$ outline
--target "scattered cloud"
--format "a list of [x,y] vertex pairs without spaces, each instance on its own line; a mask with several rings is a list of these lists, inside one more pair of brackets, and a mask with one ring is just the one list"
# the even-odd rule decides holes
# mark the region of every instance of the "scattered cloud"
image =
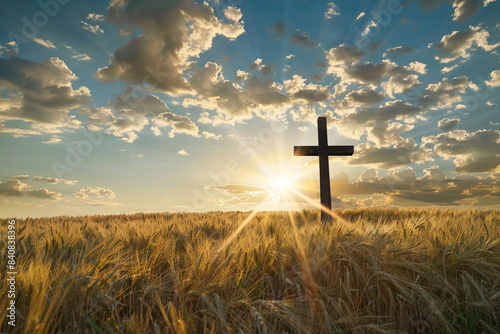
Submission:
[[387,52],[395,56],[397,56],[401,54],[413,52],[414,50],[414,48],[408,45],[401,45],[403,46],[399,46],[387,49]]
[[33,41],[47,48],[57,49],[57,48],[52,41],[48,40],[45,40],[41,38],[33,37]]
[[[68,185],[74,185],[78,183],[78,181],[76,180],[68,180],[55,178],[38,176],[34,176],[32,179],[34,181],[40,181],[45,182],[51,184],[58,184],[60,183]],[[15,178],[19,179],[18,177]]]
[[360,19],[366,15],[366,13],[365,12],[361,12],[356,18],[356,21]]
[[186,156],[190,155],[184,150],[179,150],[177,153],[179,155]]
[[327,3],[327,10],[324,15],[326,19],[330,19],[341,14],[337,6],[332,2],[329,3]]
[[479,8],[480,8],[482,4],[485,8],[489,3],[495,2],[495,0],[454,0],[453,4],[454,12],[453,16],[453,20],[459,22],[463,22],[467,20],[471,17],[479,12]]
[[86,19],[94,21],[98,21],[100,22],[104,21],[105,18],[104,15],[100,14],[93,13],[89,13],[86,18]]
[[104,32],[100,27],[99,25],[92,25],[84,21],[81,21],[82,25],[82,29],[88,31],[89,31],[94,34],[99,34],[99,33],[103,34]]
[[3,45],[0,44],[0,57],[4,56],[2,55],[11,56],[17,56],[19,51],[17,45],[15,41],[10,41]]
[[303,33],[298,33],[290,35],[290,42],[305,48],[314,48],[319,46],[320,45],[317,41],[311,40],[309,34],[305,33],[307,32],[301,32]]
[[86,199],[90,196],[95,196],[103,198],[107,198],[111,199],[116,197],[115,193],[111,190],[106,188],[98,187],[95,187],[91,188],[81,188],[80,190],[76,191],[73,193],[74,197],[85,199]]
[[436,55],[435,59],[443,63],[447,63],[459,58],[468,59],[473,46],[480,48],[488,52],[498,47],[500,43],[492,44],[488,43],[489,32],[483,29],[479,26],[469,26],[469,29],[464,31],[454,31],[450,34],[443,36],[440,42],[435,45],[436,49],[440,52],[441,56]]
[[445,119],[441,119],[438,123],[438,127],[442,130],[445,131],[449,131],[454,130],[457,126],[460,120],[456,118],[451,119],[449,118],[443,118]]
[[285,34],[289,32],[289,29],[286,28],[284,23],[283,22],[278,20],[270,27],[266,27],[266,31],[272,34],[273,34],[277,35],[277,39],[279,39],[283,38]]
[[422,142],[434,145],[434,153],[446,159],[450,159],[454,162],[456,171],[464,173],[471,172],[485,172],[498,171],[500,164],[500,135],[500,131],[483,129],[472,133],[465,130],[454,130],[434,136],[422,137]]
[[495,70],[491,72],[490,77],[491,75],[491,80],[485,82],[488,86],[495,87],[500,87],[500,70]]

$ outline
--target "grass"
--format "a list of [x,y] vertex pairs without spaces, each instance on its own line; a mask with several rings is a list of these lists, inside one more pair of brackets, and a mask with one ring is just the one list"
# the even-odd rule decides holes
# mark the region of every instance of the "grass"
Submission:
[[[361,209],[335,212],[342,217],[329,226],[320,225],[317,211],[259,213],[233,238],[233,233],[249,214],[244,212],[185,214],[146,214],[48,218],[17,220],[17,326],[7,326],[7,281],[0,280],[0,332],[18,333],[397,333],[500,333],[500,224],[498,211],[398,209]],[[0,248],[6,250],[7,220],[2,220],[0,228]],[[5,252],[0,261],[4,269],[7,264]]]

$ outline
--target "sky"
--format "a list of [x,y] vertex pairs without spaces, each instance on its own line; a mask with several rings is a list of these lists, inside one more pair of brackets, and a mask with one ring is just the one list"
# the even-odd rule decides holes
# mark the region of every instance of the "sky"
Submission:
[[329,158],[333,208],[380,207],[413,207],[498,208],[500,204],[500,54],[500,1],[491,0],[277,1],[232,0],[199,2],[188,0],[120,0],[102,1],[48,0],[34,1],[3,2],[0,14],[0,208],[2,217],[25,217],[146,212],[186,212],[244,210],[295,210],[312,207],[319,201],[318,158],[293,156],[294,145],[317,145],[317,116],[327,116],[329,145],[354,145],[354,156]]

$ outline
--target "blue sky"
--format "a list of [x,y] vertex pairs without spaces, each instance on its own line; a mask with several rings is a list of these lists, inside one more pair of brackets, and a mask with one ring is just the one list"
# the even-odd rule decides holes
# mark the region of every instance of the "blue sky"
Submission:
[[54,1],[4,3],[0,18],[0,152],[3,160],[0,171],[0,204],[3,216],[32,216],[167,211],[246,210],[293,210],[311,206],[319,197],[317,158],[293,156],[293,145],[317,145],[316,120],[319,115],[328,117],[330,145],[355,145],[354,156],[330,159],[333,207],[409,206],[414,207],[495,207],[499,205],[500,135],[499,98],[500,2],[488,0],[416,1],[254,1],[242,0],[198,2],[188,1]]

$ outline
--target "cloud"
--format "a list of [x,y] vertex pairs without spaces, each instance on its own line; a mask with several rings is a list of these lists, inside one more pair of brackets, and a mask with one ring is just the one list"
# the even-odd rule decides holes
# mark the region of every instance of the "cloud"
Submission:
[[322,80],[325,76],[325,74],[323,73],[316,73],[311,76],[311,80],[318,82]]
[[388,169],[400,168],[409,164],[420,164],[428,161],[432,161],[432,155],[429,149],[423,146],[418,147],[416,143],[413,139],[408,139],[389,147],[379,147],[366,143],[355,146],[354,155],[348,161],[348,165],[361,165],[379,168]]
[[267,203],[275,203],[278,199],[276,195],[271,192],[268,188],[245,185],[225,185],[221,186],[208,186],[204,188],[214,195],[208,197],[208,201],[212,202],[217,206],[226,206],[246,204],[253,204],[266,202]]
[[12,179],[5,182],[0,182],[0,194],[1,196],[12,197],[18,197],[22,196],[26,193],[25,192],[24,188],[28,186],[20,181],[21,180],[16,179]]
[[94,26],[84,21],[81,21],[83,31],[84,30],[89,31],[94,34],[99,34],[99,33],[103,34],[104,32],[100,27],[99,25],[94,25]]
[[458,124],[460,120],[456,118],[451,119],[449,118],[443,118],[445,119],[441,119],[438,123],[438,126],[441,130],[446,131],[450,131],[455,129]]
[[468,132],[464,130],[455,130],[434,136],[422,137],[422,143],[434,144],[434,153],[444,158],[453,160],[457,172],[478,172],[499,171],[500,162],[500,131],[496,130],[487,130],[486,129],[473,132]]
[[76,54],[71,57],[72,58],[78,61],[88,61],[92,60],[92,58],[86,54]]
[[461,77],[456,77],[450,80],[447,78],[442,79],[441,82],[433,84],[429,84],[423,91],[417,99],[418,103],[424,108],[438,109],[439,108],[450,108],[455,103],[461,102],[463,98],[459,95],[465,93],[468,88],[474,91],[479,90],[478,86],[468,80],[467,76],[459,76]]
[[63,140],[59,137],[57,136],[53,136],[48,140],[46,141],[42,141],[43,144],[57,144],[61,142]]
[[403,46],[399,46],[387,49],[387,51],[395,56],[397,56],[401,54],[413,52],[414,50],[414,48],[408,45],[401,45]]
[[83,205],[92,206],[110,206],[112,207],[117,206],[121,206],[124,204],[114,202],[98,200],[96,199],[83,199],[78,202],[82,203]]
[[151,129],[156,136],[161,135],[163,129],[168,128],[168,135],[172,138],[178,133],[182,133],[198,137],[199,133],[198,127],[189,117],[173,113],[163,100],[152,94],[134,94],[133,89],[128,89],[122,94],[117,96],[114,100],[110,101],[106,107],[92,108],[82,108],[77,111],[81,114],[88,115],[87,122],[91,124],[105,128],[106,133],[119,137],[123,140],[130,143],[134,142],[138,137],[137,133],[142,131],[145,126],[152,123]]
[[356,109],[343,114],[341,118],[333,118],[330,122],[339,132],[340,134],[350,138],[361,139],[362,134],[367,134],[367,140],[374,142],[377,146],[391,146],[395,144],[403,144],[409,146],[408,142],[401,137],[400,133],[413,129],[413,124],[418,120],[424,119],[421,114],[426,111],[420,107],[411,105],[410,103],[399,100],[387,101],[384,105],[374,107],[364,106],[357,110]]
[[40,188],[35,190],[31,190],[27,184],[23,183],[18,179],[11,179],[5,182],[0,182],[0,196],[11,197],[20,197],[25,195],[27,196],[44,199],[51,200],[59,200],[62,194],[51,191],[45,188]]
[[34,181],[39,181],[46,182],[50,184],[55,184],[62,183],[68,185],[74,185],[79,182],[76,180],[68,180],[55,178],[38,176],[35,176],[31,179]]
[[495,87],[500,87],[500,70],[495,70],[491,72],[490,77],[491,75],[491,80],[485,82],[488,86]]
[[74,196],[79,198],[86,199],[90,196],[94,195],[95,196],[103,198],[107,198],[111,199],[116,197],[115,193],[111,190],[106,188],[98,187],[94,187],[92,188],[82,188],[78,191],[75,191],[73,194]]
[[356,104],[376,104],[382,102],[384,99],[384,94],[376,92],[376,91],[370,88],[365,87],[361,89],[356,91],[352,91],[346,95],[346,98],[350,101]]
[[366,15],[366,13],[365,12],[361,12],[356,18],[356,21],[360,19]]
[[[18,120],[30,123],[33,131],[54,133],[69,128],[79,128],[80,122],[68,110],[82,106],[90,102],[90,92],[87,87],[82,86],[75,90],[72,87],[72,82],[78,79],[62,60],[56,57],[50,58],[41,63],[14,57],[8,59],[0,58],[0,89],[6,92],[4,96],[0,97],[0,122],[11,120]],[[35,134],[24,131],[23,135]]]
[[142,34],[137,37],[132,37],[127,44],[116,50],[109,65],[98,70],[96,77],[102,82],[124,81],[133,84],[148,85],[150,90],[159,91],[171,94],[177,94],[191,92],[189,84],[184,75],[184,71],[194,65],[192,61],[211,48],[213,39],[218,35],[234,40],[245,31],[240,10],[230,6],[224,10],[225,21],[219,19],[214,15],[214,11],[206,2],[201,4],[188,0],[178,0],[167,2],[160,0],[149,1],[145,7],[140,0],[111,1],[108,10],[108,21],[117,25],[127,28],[136,28],[142,30]]
[[223,186],[215,186],[211,187],[214,189],[218,189],[223,190],[229,194],[242,194],[256,192],[263,192],[268,191],[268,189],[264,187],[251,186],[247,185],[225,185]]
[[262,63],[262,59],[258,58],[254,61],[255,62],[248,66],[247,70],[251,71],[254,70],[258,70],[260,71],[262,76],[267,76],[271,74],[273,69],[276,65],[275,63],[271,63],[267,65],[265,65]]
[[19,51],[17,45],[15,41],[10,41],[3,45],[0,44],[0,57],[4,56],[2,55],[11,56],[17,56]]
[[51,191],[45,188],[39,188],[41,189],[31,190],[26,190],[26,195],[32,197],[43,199],[51,200],[56,201],[54,200],[59,200],[62,194]]
[[296,122],[308,122],[315,123],[317,119],[317,115],[314,109],[306,105],[302,105],[297,108],[291,109],[290,113],[292,116],[292,120]]
[[[485,8],[489,3],[495,2],[495,0],[445,0],[447,1],[439,0],[420,0],[420,8],[428,11],[439,8],[443,2],[452,3],[452,7],[454,8],[453,20],[459,22],[463,22],[467,20],[471,17],[479,12],[479,8],[480,8],[482,4]],[[407,5],[410,1],[405,1]]]
[[330,67],[334,66],[359,63],[362,59],[365,52],[359,48],[355,46],[349,46],[342,44],[337,47],[333,48],[327,51],[325,51],[325,55],[327,60]]
[[441,73],[446,73],[450,72],[459,66],[460,65],[456,64],[454,65],[449,67],[445,67],[441,69]]
[[180,150],[176,153],[179,155],[188,156],[189,154],[184,150]]
[[305,33],[307,32],[301,32],[303,33],[298,33],[290,35],[290,42],[305,48],[314,48],[319,46],[320,45],[317,41],[311,40],[309,34]]
[[479,8],[483,5],[485,7],[490,3],[494,2],[496,0],[455,0],[453,3],[453,8],[455,9],[453,17],[453,20],[459,22],[463,22],[467,20],[471,17],[479,12]]
[[52,41],[48,40],[44,40],[41,38],[33,37],[33,41],[47,48],[50,48],[57,49],[57,48]]
[[222,138],[222,135],[217,135],[213,133],[207,131],[203,131],[202,134],[206,139],[213,139],[218,140]]
[[212,124],[229,123],[233,123],[237,121],[249,119],[253,117],[252,112],[265,119],[270,118],[279,113],[283,113],[285,108],[290,104],[290,97],[282,93],[282,88],[271,79],[264,79],[253,76],[246,75],[240,78],[238,84],[225,79],[222,72],[222,66],[212,62],[207,62],[204,68],[197,69],[192,75],[191,86],[197,93],[196,98],[186,98],[183,102],[183,107],[196,106],[209,110],[215,110],[218,115],[212,116],[208,113],[202,113],[199,122]]
[[281,21],[278,20],[277,22],[276,20],[272,27],[266,27],[266,31],[272,34],[278,35],[277,36],[277,38],[280,39],[284,37],[284,35],[290,30],[285,28],[285,24]]
[[489,44],[487,40],[489,36],[489,32],[483,29],[481,30],[479,25],[477,26],[469,26],[469,29],[464,31],[454,31],[450,34],[443,36],[440,42],[435,45],[436,49],[440,52],[441,56],[436,55],[435,59],[443,63],[447,63],[459,58],[468,59],[470,56],[469,50],[471,50],[474,45],[479,48],[481,48],[486,51],[491,51],[500,45],[500,43],[493,44]]
[[368,62],[363,64],[341,65],[330,64],[327,72],[341,78],[342,82],[349,83],[372,84],[378,84],[386,77],[390,75],[391,79],[389,82],[389,91],[395,90],[395,88],[400,86],[403,88],[395,91],[401,91],[406,92],[419,84],[418,80],[418,74],[422,74],[426,73],[425,64],[418,62],[413,62],[406,66],[399,66],[395,63],[385,58],[381,63],[372,63]]
[[324,15],[326,19],[330,19],[334,16],[336,16],[340,15],[340,12],[337,6],[332,2],[328,3],[327,4],[327,10]]
[[89,13],[86,18],[87,19],[94,21],[100,21],[100,22],[104,21],[105,18],[104,15],[100,14],[93,13]]

